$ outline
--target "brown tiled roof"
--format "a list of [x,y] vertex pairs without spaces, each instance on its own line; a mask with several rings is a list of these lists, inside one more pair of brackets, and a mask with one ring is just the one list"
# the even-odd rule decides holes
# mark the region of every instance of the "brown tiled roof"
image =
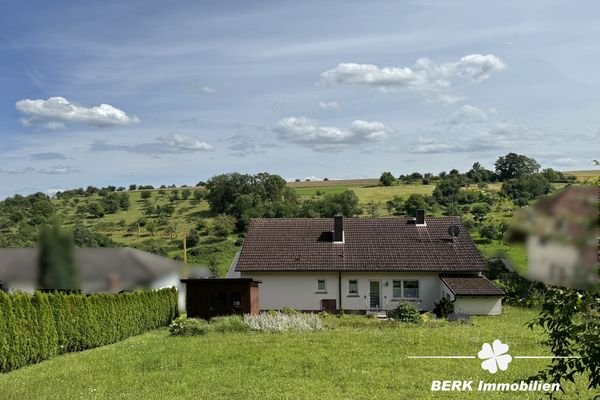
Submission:
[[440,278],[455,296],[503,296],[504,292],[493,284],[491,281],[484,276],[474,275],[440,275]]
[[[333,218],[307,219],[255,219],[251,221],[237,265],[236,271],[420,271],[443,272],[470,272],[486,270],[486,264],[468,233],[457,217],[426,218],[427,226],[416,226],[412,218],[344,218],[344,243],[333,243],[331,233],[334,227]],[[450,225],[458,225],[462,232],[453,242],[447,231]]]

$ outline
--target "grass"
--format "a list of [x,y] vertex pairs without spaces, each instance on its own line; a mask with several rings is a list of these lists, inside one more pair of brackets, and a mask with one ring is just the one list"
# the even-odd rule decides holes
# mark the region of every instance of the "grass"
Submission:
[[[504,315],[496,317],[475,317],[472,324],[398,325],[393,326],[373,320],[366,324],[336,324],[336,328],[319,332],[270,334],[262,333],[225,333],[211,332],[201,337],[171,337],[165,329],[134,337],[116,344],[79,353],[68,354],[0,376],[0,399],[40,399],[284,399],[429,399],[433,398],[462,399],[488,398],[495,399],[519,398],[528,399],[543,398],[543,393],[517,393],[436,393],[430,391],[432,380],[454,379],[493,382],[510,382],[527,378],[543,367],[547,361],[531,359],[514,360],[507,371],[491,375],[481,369],[477,359],[448,360],[413,360],[406,357],[417,355],[476,355],[482,344],[497,338],[510,345],[510,355],[547,355],[547,350],[540,345],[541,333],[523,327],[535,315],[534,311],[506,307]],[[566,386],[567,394],[558,398],[577,399],[589,395],[584,382]],[[349,322],[360,317],[346,317]]]

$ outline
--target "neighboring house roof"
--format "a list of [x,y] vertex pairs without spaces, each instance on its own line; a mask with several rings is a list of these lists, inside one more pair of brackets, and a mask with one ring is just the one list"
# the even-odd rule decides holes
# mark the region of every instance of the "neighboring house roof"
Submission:
[[[170,274],[179,273],[183,264],[177,261],[132,248],[76,248],[75,253],[75,262],[79,269],[81,282],[87,291],[124,290],[144,286]],[[0,251],[0,281],[9,284],[13,282],[25,283],[30,281],[34,286],[37,279],[38,263],[38,248],[7,249],[3,247]]]
[[[402,271],[459,272],[478,272],[487,269],[485,261],[458,217],[430,217],[426,219],[426,226],[415,225],[414,219],[406,217],[394,218],[348,218],[343,220],[344,234],[344,243],[334,243],[332,239],[334,224],[334,218],[304,219],[253,219],[249,226],[235,271]],[[452,225],[457,225],[462,233],[453,240],[448,233],[448,228]]]
[[505,293],[484,276],[476,275],[440,275],[440,278],[449,289],[455,296],[503,296]]

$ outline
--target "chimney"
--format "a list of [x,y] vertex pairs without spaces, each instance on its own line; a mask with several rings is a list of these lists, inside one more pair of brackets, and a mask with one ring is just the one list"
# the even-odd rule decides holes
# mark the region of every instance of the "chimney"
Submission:
[[335,243],[342,243],[344,242],[343,221],[343,216],[339,215],[338,215],[334,217],[334,221],[333,242]]
[[421,209],[417,209],[416,212],[415,224],[423,226],[426,225],[425,218],[425,210]]

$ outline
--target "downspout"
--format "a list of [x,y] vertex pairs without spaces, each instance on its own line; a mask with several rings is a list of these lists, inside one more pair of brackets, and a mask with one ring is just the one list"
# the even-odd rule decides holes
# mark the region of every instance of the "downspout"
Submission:
[[343,309],[342,304],[342,289],[341,285],[342,279],[342,274],[341,270],[339,271],[338,272],[338,282],[339,300],[339,310],[341,310]]

